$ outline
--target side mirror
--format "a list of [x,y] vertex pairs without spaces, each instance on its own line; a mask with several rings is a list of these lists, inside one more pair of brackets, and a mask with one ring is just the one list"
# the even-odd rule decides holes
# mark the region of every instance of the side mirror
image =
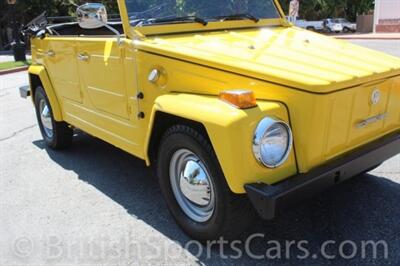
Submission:
[[107,11],[105,6],[103,4],[97,3],[87,3],[77,8],[77,18],[79,26],[84,29],[95,29],[103,27],[107,25],[108,19]]

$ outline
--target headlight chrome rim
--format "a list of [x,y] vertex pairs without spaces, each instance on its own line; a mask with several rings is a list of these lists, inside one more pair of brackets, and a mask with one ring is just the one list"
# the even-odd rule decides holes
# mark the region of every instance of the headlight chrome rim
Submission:
[[[287,160],[290,155],[293,145],[293,138],[292,131],[288,123],[272,117],[266,117],[260,121],[255,131],[253,139],[253,152],[255,157],[259,163],[268,168],[274,169],[283,165]],[[272,164],[264,161],[262,157],[261,150],[261,144],[264,137],[267,133],[269,129],[277,124],[281,125],[286,129],[288,137],[288,142],[286,150],[284,155],[280,161],[276,163]]]

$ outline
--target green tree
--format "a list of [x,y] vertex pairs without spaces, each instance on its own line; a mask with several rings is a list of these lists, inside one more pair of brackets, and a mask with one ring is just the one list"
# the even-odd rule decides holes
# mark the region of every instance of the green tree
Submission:
[[[318,20],[330,17],[345,17],[355,22],[357,15],[363,14],[367,13],[374,8],[374,0],[300,0],[300,17],[304,18],[308,20]],[[288,9],[290,0],[279,0],[286,13],[288,13]]]
[[12,7],[6,3],[6,0],[0,0],[0,20],[6,20],[11,17],[18,20],[22,23],[26,23],[42,13],[44,11],[46,11],[48,16],[72,16],[75,14],[76,6],[84,3],[91,2],[101,2],[106,5],[110,14],[114,13],[118,13],[118,8],[116,0],[101,0],[93,1],[71,0],[17,0],[17,3],[15,7]]

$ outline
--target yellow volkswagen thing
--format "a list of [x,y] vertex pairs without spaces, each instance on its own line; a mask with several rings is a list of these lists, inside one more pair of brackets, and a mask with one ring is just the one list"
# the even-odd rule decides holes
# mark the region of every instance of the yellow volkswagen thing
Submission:
[[46,143],[52,149],[67,148],[73,142],[73,129],[78,128],[143,160],[156,168],[161,191],[175,220],[189,236],[202,241],[222,237],[231,238],[244,231],[258,213],[263,219],[272,219],[286,207],[361,173],[369,171],[400,152],[400,59],[295,27],[287,21],[277,1],[271,0],[146,0],[140,1],[118,0],[120,20],[109,20],[105,6],[100,3],[89,3],[79,7],[76,12],[77,22],[48,25],[44,16],[40,16],[27,26],[31,36],[33,62],[29,69],[30,86],[19,89],[23,97],[32,96],[41,132]]

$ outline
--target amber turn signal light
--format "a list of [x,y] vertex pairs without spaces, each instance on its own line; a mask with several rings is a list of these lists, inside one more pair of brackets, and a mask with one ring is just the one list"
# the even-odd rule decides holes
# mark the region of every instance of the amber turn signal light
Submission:
[[233,90],[229,91],[224,91],[220,93],[219,97],[221,100],[233,105],[237,108],[241,109],[245,109],[250,108],[257,106],[256,99],[253,91],[247,90]]

